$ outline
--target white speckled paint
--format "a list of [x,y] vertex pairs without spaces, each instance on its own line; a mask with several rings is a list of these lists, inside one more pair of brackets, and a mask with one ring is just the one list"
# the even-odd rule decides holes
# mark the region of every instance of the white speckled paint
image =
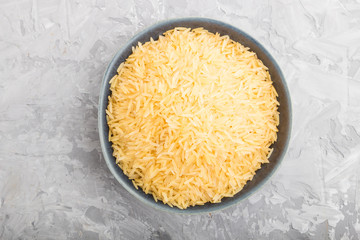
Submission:
[[[35,0],[11,1],[0,1],[0,239],[360,239],[360,2],[351,0],[314,1],[310,0],[242,1],[216,0],[198,1],[156,0],[104,1]],[[209,215],[187,216],[160,212],[142,205],[121,187],[108,170],[102,156],[97,131],[97,103],[102,74],[113,55],[134,33],[160,20],[186,16],[209,17],[230,23],[247,32],[261,42],[278,61],[285,75],[293,101],[293,134],[288,153],[278,171],[263,188],[248,199],[231,208]]]

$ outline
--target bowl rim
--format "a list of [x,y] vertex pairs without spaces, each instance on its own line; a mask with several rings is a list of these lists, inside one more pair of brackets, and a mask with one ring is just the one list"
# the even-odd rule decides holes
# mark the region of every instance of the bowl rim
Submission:
[[[112,174],[121,185],[132,195],[141,202],[158,210],[161,210],[170,213],[191,214],[200,214],[209,213],[225,209],[235,205],[252,195],[261,189],[278,170],[288,150],[292,128],[292,105],[288,87],[283,74],[278,64],[274,58],[266,49],[263,45],[244,31],[225,22],[213,19],[200,17],[185,17],[183,18],[175,18],[163,20],[146,27],[132,36],[114,55],[107,67],[103,75],[99,96],[98,115],[98,128],[101,147],[106,164]],[[107,123],[105,118],[107,105],[105,107],[105,102],[108,97],[106,93],[108,81],[114,76],[110,76],[110,70],[119,66],[114,62],[122,55],[125,50],[133,45],[134,40],[159,27],[179,23],[177,22],[194,21],[206,23],[212,23],[217,25],[221,25],[238,33],[248,39],[260,48],[263,53],[268,57],[273,64],[280,77],[280,81],[283,85],[288,104],[288,113],[289,117],[288,122],[288,133],[286,137],[285,144],[276,164],[275,164],[273,169],[252,189],[231,202],[227,204],[218,203],[214,203],[212,207],[208,208],[192,209],[192,207],[185,209],[180,209],[176,207],[171,207],[166,204],[159,204],[152,197],[151,201],[141,196],[137,191],[134,186],[124,182],[118,174],[116,170],[119,166],[113,164],[114,158],[106,149],[106,144],[111,144],[108,140],[108,134],[104,127]]]

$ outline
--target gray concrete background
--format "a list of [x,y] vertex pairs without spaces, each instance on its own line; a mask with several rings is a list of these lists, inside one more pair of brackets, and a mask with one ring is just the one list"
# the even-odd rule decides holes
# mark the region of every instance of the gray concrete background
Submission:
[[[1,0],[0,5],[0,239],[251,239],[360,239],[360,233],[360,2],[349,0],[314,1],[310,0],[243,1],[221,0],[179,1],[175,0],[85,1],[56,0],[8,1]],[[216,213],[195,216],[167,214],[144,206],[118,184],[107,168],[101,153],[97,127],[97,110],[99,90],[102,75],[113,54],[135,33],[160,20],[186,16],[209,17],[230,23],[247,32],[261,42],[277,59],[285,75],[292,96],[294,113],[292,137],[289,150],[280,169],[261,190],[236,206]]]

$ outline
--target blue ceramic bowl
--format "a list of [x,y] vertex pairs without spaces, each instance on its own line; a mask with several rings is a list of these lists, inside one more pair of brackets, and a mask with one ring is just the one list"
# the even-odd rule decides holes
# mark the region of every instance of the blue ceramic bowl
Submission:
[[[215,20],[203,18],[179,18],[160,22],[147,28],[130,39],[116,54],[110,63],[104,75],[101,88],[98,112],[98,121],[100,140],[104,157],[109,169],[122,186],[134,196],[142,202],[157,209],[180,213],[198,213],[211,212],[225,208],[235,204],[246,198],[260,188],[273,174],[280,164],[286,152],[290,137],[291,123],[291,105],[289,93],[282,73],[277,63],[265,48],[256,40],[244,32],[231,25]],[[132,183],[115,162],[115,159],[112,154],[113,150],[111,144],[108,140],[108,128],[105,111],[108,104],[108,96],[110,95],[109,82],[112,77],[117,73],[117,69],[120,64],[125,61],[132,52],[132,46],[136,46],[138,42],[144,43],[150,40],[150,36],[155,40],[163,33],[176,27],[182,27],[195,28],[202,27],[213,33],[219,32],[222,35],[228,35],[231,39],[249,47],[268,68],[278,95],[280,118],[280,122],[278,135],[278,139],[273,145],[274,150],[269,160],[269,164],[263,164],[261,169],[258,170],[252,181],[248,182],[241,191],[234,196],[229,198],[223,198],[221,203],[206,203],[206,205],[190,207],[184,210],[179,209],[175,207],[172,208],[160,202],[155,202],[152,195],[146,194],[140,189],[136,190]]]

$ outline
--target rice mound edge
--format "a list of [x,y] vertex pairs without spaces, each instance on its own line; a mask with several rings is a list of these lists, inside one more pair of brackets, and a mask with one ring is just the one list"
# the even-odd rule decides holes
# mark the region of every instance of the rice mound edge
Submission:
[[202,28],[175,28],[164,33],[156,41],[152,39],[144,44],[139,43],[132,50],[132,54],[117,68],[117,74],[110,81],[111,92],[106,112],[109,129],[109,140],[112,144],[113,152],[116,162],[137,188],[141,188],[146,194],[152,194],[155,201],[161,200],[165,204],[183,209],[191,206],[202,205],[208,202],[219,203],[223,197],[231,197],[242,190],[247,181],[251,180],[262,164],[267,163],[272,150],[271,146],[277,139],[279,117],[277,95],[267,68],[256,55],[243,45],[217,33],[213,34]]

